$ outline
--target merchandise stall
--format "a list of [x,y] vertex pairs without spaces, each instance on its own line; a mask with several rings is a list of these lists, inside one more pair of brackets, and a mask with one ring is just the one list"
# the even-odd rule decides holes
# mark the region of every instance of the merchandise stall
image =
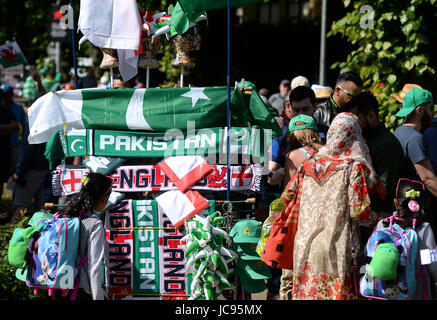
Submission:
[[[269,270],[255,250],[261,236],[261,222],[254,219],[254,211],[262,196],[262,180],[266,178],[269,148],[272,135],[278,135],[281,131],[274,118],[262,101],[254,84],[241,78],[232,89],[228,80],[227,87],[183,87],[184,68],[191,68],[189,52],[200,49],[200,37],[196,29],[207,19],[206,12],[195,8],[185,12],[184,1],[179,1],[166,12],[153,13],[137,8],[142,24],[141,45],[137,55],[129,58],[129,52],[104,46],[85,25],[83,14],[87,1],[82,1],[79,28],[86,36],[78,42],[89,40],[105,54],[100,68],[119,69],[122,76],[128,76],[132,66],[147,69],[147,86],[141,89],[123,88],[64,90],[49,93],[38,99],[29,110],[30,143],[47,142],[46,156],[51,166],[53,195],[63,201],[80,191],[82,178],[90,172],[99,172],[113,178],[112,192],[108,205],[99,215],[105,225],[106,251],[103,282],[111,299],[196,299],[209,300],[224,299],[239,300],[250,299],[250,294],[265,290],[265,280],[271,277]],[[156,56],[165,41],[170,41],[174,49],[173,67],[181,69],[180,88],[149,88],[149,70],[160,66]],[[81,159],[78,165],[65,164],[67,159]],[[128,1],[134,8],[137,1]]]

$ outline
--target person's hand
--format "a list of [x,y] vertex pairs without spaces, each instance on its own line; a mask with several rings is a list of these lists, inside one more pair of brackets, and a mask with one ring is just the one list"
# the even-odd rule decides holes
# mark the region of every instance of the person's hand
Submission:
[[284,168],[279,168],[281,169],[275,170],[274,169],[273,174],[272,176],[268,178],[268,182],[270,185],[274,185],[278,184],[282,182],[284,178]]
[[19,178],[17,174],[15,173],[13,173],[12,177],[15,182],[18,182],[19,180]]

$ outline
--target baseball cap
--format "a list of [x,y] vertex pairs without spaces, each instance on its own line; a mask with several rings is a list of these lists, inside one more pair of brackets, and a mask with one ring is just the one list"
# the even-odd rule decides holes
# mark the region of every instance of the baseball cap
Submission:
[[255,280],[249,277],[247,273],[243,270],[238,267],[236,267],[236,272],[239,279],[244,290],[245,291],[249,293],[258,293],[264,291],[266,288],[266,284],[264,279]]
[[[289,125],[289,132],[292,132],[298,130],[307,129],[311,129],[317,131],[318,131],[317,124],[314,118],[310,116],[302,114],[299,114],[291,119]],[[300,125],[296,125],[297,122],[304,122],[305,124]]]
[[250,278],[256,280],[267,279],[272,277],[271,273],[268,267],[265,263],[265,262],[260,259],[258,260],[246,260],[238,259],[237,262],[237,267],[244,271]]
[[293,89],[299,86],[303,86],[310,87],[310,83],[308,79],[306,77],[302,76],[296,76],[296,77],[292,79],[291,84],[291,89]]
[[399,112],[394,115],[398,117],[403,117],[407,116],[418,106],[425,103],[432,101],[433,99],[431,92],[425,89],[418,88],[414,87],[416,88],[413,88],[405,94],[402,108]]
[[251,219],[246,219],[240,221],[236,223],[228,235],[233,238],[233,243],[258,243],[260,239],[262,226],[261,222]]
[[256,253],[256,248],[257,244],[255,243],[239,243],[234,245],[235,250],[239,256],[240,259],[245,260],[259,260],[261,259],[257,252]]

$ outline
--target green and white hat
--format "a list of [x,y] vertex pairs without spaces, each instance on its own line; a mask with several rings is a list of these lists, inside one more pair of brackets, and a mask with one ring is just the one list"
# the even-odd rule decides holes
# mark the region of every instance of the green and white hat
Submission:
[[233,243],[258,243],[260,239],[262,226],[261,222],[251,219],[245,219],[247,220],[242,220],[236,223],[228,235],[233,238]]
[[395,114],[395,116],[400,117],[405,117],[409,115],[416,107],[422,104],[427,103],[433,101],[433,97],[430,91],[425,89],[417,88],[413,88],[405,94],[404,98],[403,105],[400,111]]
[[[318,131],[317,123],[316,122],[314,118],[310,116],[302,114],[301,114],[294,117],[290,120],[289,127],[289,132],[292,132],[298,130],[307,129],[311,129],[317,131]],[[305,124],[300,125],[296,125],[297,122],[302,122]]]
[[246,260],[252,260],[258,261],[256,260],[261,260],[261,258],[256,251],[256,248],[257,244],[255,243],[238,243],[234,244],[234,249],[237,253],[239,257],[239,259]]

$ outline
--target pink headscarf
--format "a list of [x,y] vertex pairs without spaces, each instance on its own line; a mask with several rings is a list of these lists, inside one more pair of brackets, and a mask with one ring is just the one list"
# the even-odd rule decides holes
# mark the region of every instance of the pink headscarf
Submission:
[[340,168],[353,162],[358,162],[363,166],[367,184],[370,189],[382,186],[381,182],[373,168],[371,159],[368,147],[364,139],[361,134],[361,128],[359,124],[359,120],[357,116],[351,113],[344,112],[337,115],[333,120],[328,131],[326,144],[320,149],[316,156],[316,159],[324,158],[326,157],[331,159],[335,162],[340,161],[336,165],[332,165],[332,161],[324,161],[316,164],[315,171],[322,171],[330,166],[331,168],[335,167]]

